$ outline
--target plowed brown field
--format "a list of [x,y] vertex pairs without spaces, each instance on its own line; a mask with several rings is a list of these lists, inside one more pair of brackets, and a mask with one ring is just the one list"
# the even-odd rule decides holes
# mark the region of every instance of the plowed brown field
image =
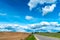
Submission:
[[0,40],[25,40],[25,38],[27,38],[30,34],[29,33],[17,32],[0,32]]

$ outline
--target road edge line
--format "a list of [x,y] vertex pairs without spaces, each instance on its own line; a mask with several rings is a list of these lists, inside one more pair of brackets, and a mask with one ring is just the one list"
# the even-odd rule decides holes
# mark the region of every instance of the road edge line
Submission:
[[33,36],[38,40],[39,40],[35,35]]

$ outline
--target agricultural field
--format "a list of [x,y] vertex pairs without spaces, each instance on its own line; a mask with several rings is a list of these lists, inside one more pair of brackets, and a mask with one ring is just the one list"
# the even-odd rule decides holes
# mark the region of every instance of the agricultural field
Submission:
[[25,40],[30,34],[29,33],[17,32],[0,32],[0,40]]

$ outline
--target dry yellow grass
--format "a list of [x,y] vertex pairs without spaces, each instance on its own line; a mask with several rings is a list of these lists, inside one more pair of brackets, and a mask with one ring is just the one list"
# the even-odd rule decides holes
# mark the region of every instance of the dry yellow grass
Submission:
[[17,32],[0,32],[0,40],[25,40],[25,38],[27,38],[30,34],[29,33]]

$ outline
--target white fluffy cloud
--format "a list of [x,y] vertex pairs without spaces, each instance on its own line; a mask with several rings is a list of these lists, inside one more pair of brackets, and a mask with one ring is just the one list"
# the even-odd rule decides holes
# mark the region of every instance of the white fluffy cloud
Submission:
[[28,4],[30,10],[31,10],[37,6],[37,4],[41,4],[48,3],[55,3],[57,1],[55,0],[30,0]]
[[33,24],[29,24],[28,27],[33,30],[42,30],[40,29],[44,30],[48,30],[46,31],[51,30],[56,30],[53,28],[58,27],[56,28],[60,27],[59,23],[57,22],[49,22],[41,21],[43,22]]
[[60,27],[56,28],[55,29],[55,30],[59,30],[60,32]]
[[60,26],[60,24],[57,22],[51,22],[41,21],[43,22],[33,24],[29,24],[29,26],[34,27],[41,26],[42,28],[43,25],[50,26]]
[[43,15],[42,13],[43,16],[47,14],[48,12],[52,12],[56,6],[56,4],[52,4],[51,6],[46,6],[43,8],[42,9]]
[[[35,32],[35,31],[38,32],[56,32],[60,31],[60,26],[58,22],[43,22],[45,21],[35,24],[31,24],[28,26],[32,29],[31,30]],[[46,26],[43,26],[44,25]]]
[[13,30],[4,29],[0,29],[0,32],[9,32]]
[[40,5],[41,4],[48,3],[55,3],[57,1],[55,0],[39,0]]
[[42,14],[43,16],[47,14],[48,12],[52,12],[56,6],[56,3],[54,3],[58,0],[30,0],[28,4],[30,10],[31,10],[36,7],[37,7],[38,3],[39,4],[43,5],[45,3],[49,4],[48,3],[53,5],[50,6],[46,6],[43,8],[42,9],[43,14],[42,12]]
[[5,23],[7,24],[3,23],[5,24],[0,24],[0,28],[4,28],[10,26],[12,26],[14,28],[16,26],[20,26],[17,24],[11,24]]
[[37,6],[38,0],[30,0],[30,2],[28,4],[30,10],[32,10],[32,8],[35,8]]
[[5,23],[2,24],[1,22],[0,27],[0,31],[11,31],[22,32],[27,32],[23,29],[27,29],[29,27],[25,25],[23,26],[19,24],[15,24]]
[[50,25],[50,23],[48,22],[40,22],[40,25]]
[[58,22],[50,22],[51,25],[58,26],[59,25]]
[[[9,24],[11,23],[7,24],[9,23],[2,24],[1,22],[0,27],[0,31],[12,31],[15,32],[13,31],[18,32],[31,32],[40,31],[44,31],[44,30],[48,32],[49,30],[49,32],[55,30],[56,30],[60,31],[60,24],[57,22],[49,22],[41,21],[43,22],[32,24],[28,24],[24,25],[16,24]],[[46,26],[43,26],[44,25]]]
[[25,18],[26,20],[30,20],[34,18],[31,16],[26,16]]

